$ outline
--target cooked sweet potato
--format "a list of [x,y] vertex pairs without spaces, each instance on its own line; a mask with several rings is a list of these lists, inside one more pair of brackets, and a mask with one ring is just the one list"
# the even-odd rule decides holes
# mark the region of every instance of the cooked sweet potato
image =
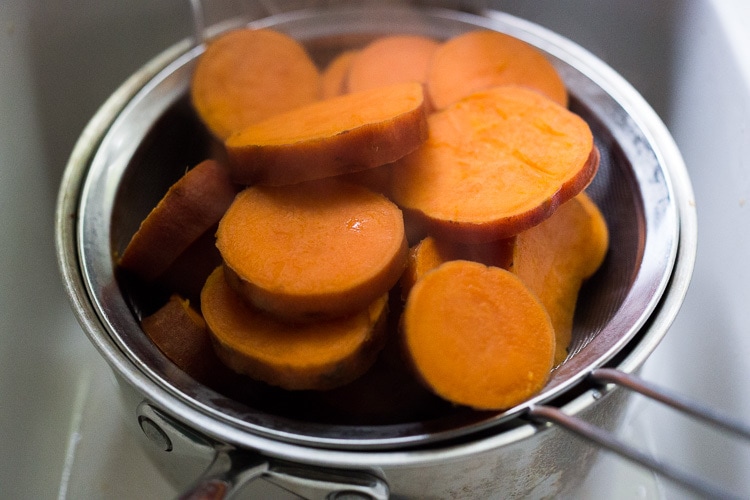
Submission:
[[199,299],[201,290],[208,276],[216,267],[222,263],[222,259],[215,244],[216,240],[215,235],[218,226],[217,222],[180,254],[164,273],[157,278],[154,283],[162,289],[176,294],[190,301],[193,306],[199,309],[200,305]]
[[500,85],[518,85],[530,88],[543,94],[563,106],[567,106],[567,91],[564,82],[555,68],[542,52],[530,45],[512,36],[488,30],[474,30],[455,37],[445,42],[436,50],[431,62],[427,82],[428,94],[431,101],[437,109],[442,109],[474,92]]
[[[252,377],[252,399],[302,390],[289,401],[318,402],[321,415],[352,423],[389,423],[441,414],[452,404],[497,411],[518,404],[543,389],[554,363],[565,357],[580,284],[600,266],[608,245],[607,227],[596,206],[582,192],[597,172],[599,157],[588,124],[565,108],[568,97],[563,82],[541,52],[522,42],[494,32],[474,31],[440,44],[429,38],[393,34],[332,58],[322,72],[315,68],[302,45],[275,31],[242,29],[212,40],[197,64],[190,91],[195,110],[216,138],[228,169],[200,181],[200,172],[221,167],[214,160],[194,169],[169,192],[140,227],[119,263],[147,280],[192,298],[200,282],[200,303],[193,306],[175,294],[166,306],[143,322],[144,329],[178,366],[202,379],[194,348],[212,358],[225,381],[215,384],[233,395]],[[388,332],[397,333],[398,357],[386,351]],[[197,340],[189,345],[177,341],[174,332],[185,330]],[[167,201],[181,183],[189,185],[177,202]]]
[[388,196],[391,180],[392,162],[381,166],[338,176],[339,179],[361,185],[375,192]]
[[273,117],[245,128],[229,137],[225,142],[230,159],[231,175],[236,182],[246,184],[258,183],[272,185],[292,184],[380,166],[398,159],[413,151],[426,139],[427,132],[423,87],[416,83],[406,83],[348,94],[320,101]]
[[168,191],[142,222],[120,257],[119,265],[145,281],[153,281],[166,271],[186,249],[212,226],[217,223],[234,198],[237,189],[230,181],[224,166],[213,160],[205,160],[190,170],[170,187]]
[[389,35],[378,38],[359,51],[356,56],[352,59],[345,82],[345,87],[348,92],[355,92],[398,83],[413,82],[425,83],[433,54],[439,45],[437,41],[428,37],[417,35]]
[[512,270],[540,300],[550,315],[556,334],[556,364],[564,361],[571,338],[575,310],[582,282],[595,273],[602,263],[608,250],[609,238],[607,225],[599,209],[585,193],[581,193],[561,206],[552,217],[538,225],[518,235],[514,252]]
[[155,312],[143,318],[141,322],[142,329],[160,350],[176,365],[182,370],[196,380],[203,383],[211,382],[222,366],[214,353],[205,321],[189,302],[178,295],[174,293],[163,306]]
[[554,330],[545,308],[516,275],[508,271],[468,261],[457,260],[445,263],[424,275],[414,286],[404,308],[402,330],[406,355],[426,386],[442,397],[455,403],[481,409],[506,409],[522,402],[542,389],[549,377],[555,348]]
[[392,198],[402,207],[409,223],[413,221],[428,228],[430,234],[463,242],[480,243],[510,237],[537,224],[551,215],[560,204],[576,195],[590,183],[598,169],[599,157],[590,128],[584,120],[536,92],[519,87],[504,86],[478,92],[429,117],[429,138],[418,150],[399,161],[392,171]]
[[387,295],[382,296],[359,312],[342,318],[303,325],[293,325],[282,321],[247,304],[225,281],[223,268],[219,267],[208,279],[201,294],[202,310],[219,358],[234,371],[288,390],[316,390],[331,389],[350,382],[366,372],[374,362],[386,339]]
[[346,93],[346,79],[352,62],[357,53],[357,50],[348,50],[339,54],[327,64],[321,75],[322,98],[325,99],[341,95]]
[[407,261],[406,267],[400,279],[401,293],[402,300],[406,300],[411,290],[418,280],[428,272],[438,267],[442,264],[452,259],[444,254],[438,246],[434,238],[427,236],[418,243],[410,248]]
[[290,321],[304,321],[349,314],[364,308],[397,283],[405,264],[408,248],[405,237],[402,213],[390,200],[361,186],[334,179],[325,180],[280,187],[254,186],[245,189],[236,198],[220,222],[217,234],[217,245],[225,263],[228,281],[240,294],[257,307]]
[[515,237],[500,240],[482,244],[466,244],[448,240],[442,240],[431,236],[427,236],[417,244],[410,248],[409,255],[406,268],[400,280],[402,297],[405,300],[416,281],[429,271],[450,260],[467,260],[481,263],[485,265],[506,269],[511,266],[515,247]]
[[192,103],[201,119],[218,139],[223,140],[234,132],[268,117],[319,100],[321,90],[321,77],[318,69],[304,48],[299,42],[285,34],[269,29],[237,29],[221,35],[208,43],[206,50],[199,58],[191,81],[190,91]]

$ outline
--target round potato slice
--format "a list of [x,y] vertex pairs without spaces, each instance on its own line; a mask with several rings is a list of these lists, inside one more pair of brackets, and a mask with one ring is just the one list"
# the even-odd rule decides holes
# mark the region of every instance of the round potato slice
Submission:
[[201,294],[202,311],[217,354],[224,364],[237,373],[289,390],[320,390],[329,389],[349,383],[367,371],[374,362],[386,339],[387,295],[382,296],[358,313],[342,318],[303,325],[289,324],[257,309],[243,301],[225,281],[223,268],[219,267],[208,279]]
[[385,197],[358,185],[331,179],[282,187],[256,186],[247,188],[238,195],[221,220],[217,233],[217,246],[223,258],[230,285],[255,306],[290,321],[309,321],[349,314],[365,307],[396,284],[405,266],[408,251],[401,210]]

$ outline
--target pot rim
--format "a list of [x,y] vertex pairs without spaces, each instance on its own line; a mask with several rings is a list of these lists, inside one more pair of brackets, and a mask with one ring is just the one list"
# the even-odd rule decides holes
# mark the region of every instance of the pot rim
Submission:
[[[78,319],[90,340],[118,375],[140,391],[146,401],[212,439],[244,448],[262,450],[265,454],[299,462],[349,467],[354,463],[369,466],[429,463],[468,455],[499,447],[544,431],[546,426],[522,423],[480,439],[472,439],[471,434],[457,443],[439,443],[424,449],[333,449],[283,441],[256,434],[211,416],[182,400],[172,391],[158,383],[137,367],[108,334],[99,310],[87,292],[76,239],[80,196],[91,160],[106,133],[133,96],[142,90],[156,75],[184,57],[192,57],[198,48],[192,46],[190,40],[184,40],[156,57],[125,82],[100,108],[84,130],[72,153],[63,177],[56,212],[56,244],[58,263],[66,290]],[[599,86],[626,108],[631,116],[637,116],[639,128],[659,146],[656,154],[669,171],[679,217],[679,233],[674,267],[661,299],[636,339],[629,342],[616,361],[618,369],[631,373],[640,366],[665,335],[676,315],[687,291],[694,266],[697,243],[697,220],[692,187],[682,158],[667,128],[649,105],[625,80],[604,63],[569,40],[541,29],[560,51],[586,61]],[[601,394],[615,388],[608,386],[604,388],[591,388],[561,406],[564,412],[574,415],[601,399]],[[503,13],[488,11],[486,16],[527,29],[541,30],[538,26]]]

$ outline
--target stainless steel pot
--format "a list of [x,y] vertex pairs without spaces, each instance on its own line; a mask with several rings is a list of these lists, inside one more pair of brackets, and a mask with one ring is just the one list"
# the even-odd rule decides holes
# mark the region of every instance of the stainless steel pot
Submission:
[[636,371],[669,329],[688,288],[696,251],[696,218],[691,185],[679,152],[661,121],[634,89],[606,65],[575,44],[536,25],[491,10],[473,14],[447,10],[389,5],[313,9],[279,14],[251,21],[252,26],[271,26],[304,41],[321,63],[342,47],[361,44],[379,34],[411,32],[446,38],[470,29],[485,28],[506,32],[539,47],[555,62],[571,92],[571,108],[589,121],[603,156],[600,172],[588,191],[601,206],[611,228],[613,246],[601,271],[588,283],[579,303],[571,355],[554,373],[547,389],[527,403],[500,413],[454,409],[419,420],[376,425],[351,425],[318,421],[256,401],[247,403],[196,383],[167,360],[139,330],[138,316],[147,305],[115,273],[112,254],[122,249],[140,221],[184,168],[208,156],[214,145],[190,107],[186,94],[192,68],[203,47],[187,40],[161,54],[123,84],[95,115],[77,144],[64,175],[58,202],[56,242],[61,273],[81,325],[119,379],[126,410],[146,449],[181,489],[201,477],[195,492],[233,493],[268,482],[308,498],[327,498],[345,492],[367,498],[402,497],[429,498],[547,497],[575,490],[598,450],[567,430],[571,429],[704,492],[713,492],[710,485],[683,476],[588,429],[582,421],[610,431],[616,427],[628,394],[613,383]]

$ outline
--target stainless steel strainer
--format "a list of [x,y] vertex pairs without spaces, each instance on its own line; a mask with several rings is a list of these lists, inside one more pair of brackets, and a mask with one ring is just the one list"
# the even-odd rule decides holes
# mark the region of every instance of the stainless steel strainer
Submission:
[[[314,403],[271,389],[247,396],[235,393],[229,395],[195,382],[167,360],[139,329],[138,318],[153,307],[139,288],[118,278],[112,256],[123,248],[146,214],[185,168],[209,156],[215,145],[192,110],[187,95],[190,74],[204,47],[184,42],[156,59],[122,86],[92,122],[73,155],[61,189],[57,223],[60,266],[79,317],[91,339],[120,376],[143,391],[147,398],[178,414],[199,414],[202,419],[188,422],[210,435],[221,434],[216,427],[313,449],[363,452],[420,449],[479,438],[534,421],[555,422],[702,492],[718,493],[700,479],[688,477],[633,451],[559,410],[578,395],[615,383],[654,395],[630,375],[657,345],[674,318],[687,289],[695,255],[696,224],[691,187],[680,155],[663,125],[635,91],[612,70],[572,42],[525,21],[490,10],[478,15],[448,10],[389,6],[385,8],[359,6],[302,10],[274,15],[250,22],[251,27],[274,27],[304,42],[321,65],[342,48],[360,46],[375,36],[390,33],[418,33],[444,39],[476,27],[501,31],[525,40],[545,52],[558,68],[570,90],[570,108],[589,122],[601,154],[600,172],[588,190],[603,212],[611,230],[611,249],[600,271],[585,286],[579,300],[570,355],[553,373],[547,388],[526,403],[502,412],[480,412],[443,405],[421,419],[377,425],[355,425],[309,416]],[[659,398],[696,414],[711,413],[659,393]],[[745,427],[717,416],[719,424],[750,435]]]

